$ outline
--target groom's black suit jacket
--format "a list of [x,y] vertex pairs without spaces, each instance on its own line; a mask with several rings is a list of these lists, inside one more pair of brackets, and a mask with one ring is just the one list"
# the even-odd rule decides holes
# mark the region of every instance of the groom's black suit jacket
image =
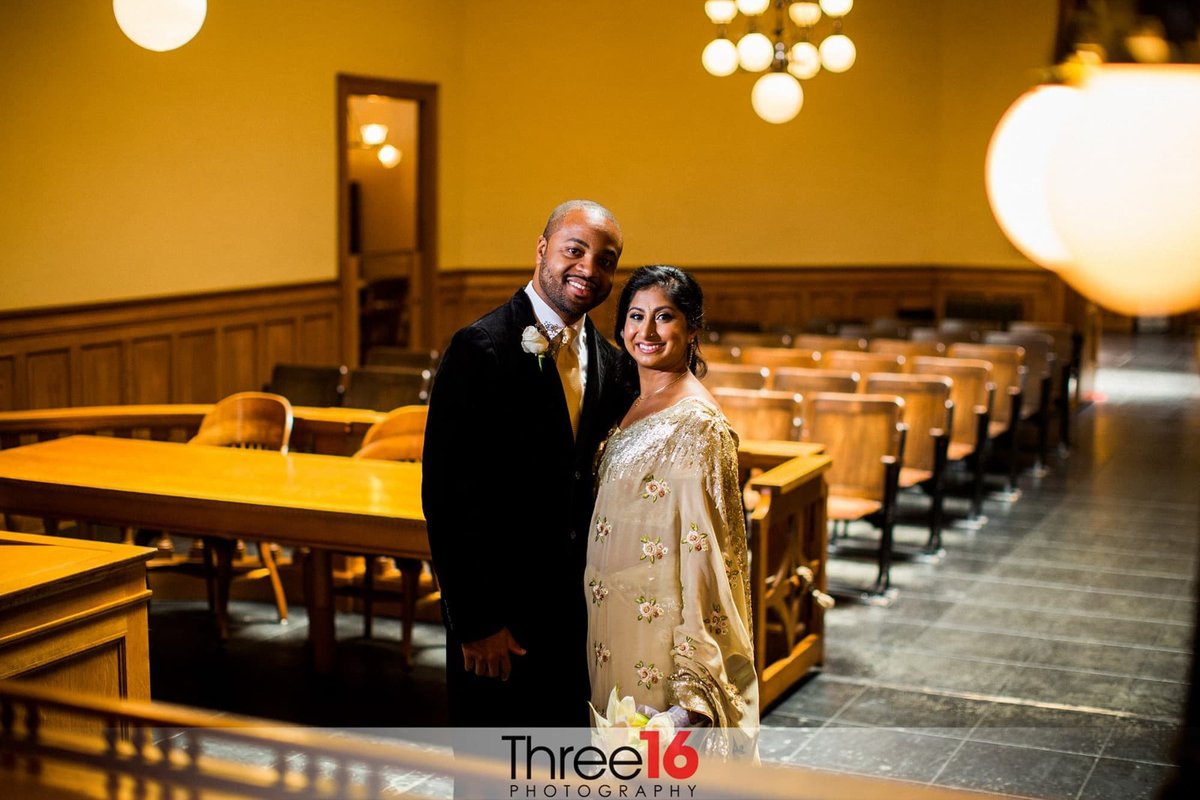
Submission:
[[[586,320],[588,359],[586,385],[577,438],[573,437],[561,383],[553,359],[523,352],[521,331],[536,322],[531,303],[522,289],[508,302],[455,334],[439,367],[432,390],[424,445],[422,498],[447,631],[447,665],[451,723],[457,725],[583,725],[588,723],[586,604],[582,582],[594,495],[593,460],[600,441],[629,407],[631,395],[617,380],[619,352]],[[464,673],[460,646],[506,628],[529,653],[513,657],[513,673],[508,683]]]

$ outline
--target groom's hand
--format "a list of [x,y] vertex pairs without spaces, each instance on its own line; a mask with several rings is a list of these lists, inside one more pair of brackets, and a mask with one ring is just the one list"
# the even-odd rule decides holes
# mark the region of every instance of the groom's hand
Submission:
[[510,654],[523,655],[527,653],[512,636],[506,627],[492,635],[472,642],[463,644],[462,648],[465,670],[481,677],[498,677],[504,681],[508,680],[511,670]]

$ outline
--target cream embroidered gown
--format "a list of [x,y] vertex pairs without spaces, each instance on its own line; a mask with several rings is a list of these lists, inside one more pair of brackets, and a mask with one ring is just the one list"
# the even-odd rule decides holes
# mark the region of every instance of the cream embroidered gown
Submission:
[[753,741],[759,721],[756,677],[753,662],[744,519],[739,484],[735,435],[718,409],[700,398],[689,398],[610,434],[598,469],[598,496],[592,521],[584,581],[589,607],[589,669],[593,705],[603,713],[614,684],[620,696],[632,695],[637,702],[662,711],[675,704],[707,716],[715,727],[742,728]]

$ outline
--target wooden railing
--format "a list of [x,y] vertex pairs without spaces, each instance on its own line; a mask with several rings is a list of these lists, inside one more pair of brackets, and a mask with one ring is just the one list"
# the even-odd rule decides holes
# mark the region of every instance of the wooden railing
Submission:
[[826,594],[826,510],[827,488],[824,476],[831,464],[829,456],[815,455],[792,459],[752,479],[751,486],[759,498],[750,518],[749,543],[756,667],[759,677],[761,706],[768,706],[824,659],[824,610],[829,601]]
[[[420,799],[444,795],[445,787],[429,779],[448,778],[490,788],[485,796],[552,797],[576,796],[580,780],[512,777],[509,763],[450,753],[449,747],[365,738],[349,732],[333,733],[270,721],[221,715],[160,703],[120,701],[10,681],[0,683],[0,796],[36,800],[83,800],[188,797],[194,800],[284,798],[367,800],[395,796]],[[759,798],[763,800],[814,800],[835,797],[845,800],[971,800],[980,794],[897,781],[826,773],[807,768],[729,764],[701,755],[696,773],[678,782],[645,778],[633,781],[607,778],[591,782],[592,796],[630,797]],[[93,735],[65,732],[47,721],[61,717],[90,718]],[[555,731],[525,731],[535,738]],[[449,732],[425,730],[435,736]]]

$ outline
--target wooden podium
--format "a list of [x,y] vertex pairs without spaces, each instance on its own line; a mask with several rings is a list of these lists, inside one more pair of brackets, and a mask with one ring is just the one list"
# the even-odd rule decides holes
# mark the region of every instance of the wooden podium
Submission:
[[14,678],[46,686],[111,698],[150,700],[150,679],[147,613],[150,595],[146,582],[145,562],[155,553],[154,549],[94,541],[0,532],[0,680]]

